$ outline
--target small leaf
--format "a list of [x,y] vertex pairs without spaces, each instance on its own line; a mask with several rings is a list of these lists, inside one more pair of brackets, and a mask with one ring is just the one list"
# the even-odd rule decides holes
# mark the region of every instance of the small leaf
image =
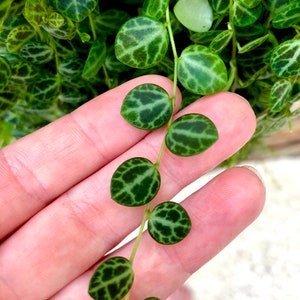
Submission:
[[57,97],[59,90],[59,85],[58,78],[55,76],[51,75],[47,75],[39,78],[34,81],[32,85],[29,86],[28,90],[31,95],[31,105],[35,108],[48,108],[53,105],[53,100]]
[[70,57],[63,59],[60,63],[58,67],[58,72],[65,77],[72,78],[77,78],[80,76],[81,76],[83,70],[84,64],[83,60],[77,57]]
[[250,42],[240,47],[238,43],[238,53],[243,53],[248,52],[258,47],[266,41],[268,40],[269,36],[269,34],[267,34]]
[[179,0],[174,7],[174,13],[176,17],[184,26],[193,31],[198,32],[204,32],[209,30],[212,25],[213,21],[213,12],[208,0]]
[[238,1],[242,4],[240,5],[243,5],[245,7],[250,8],[250,9],[255,7],[261,3],[261,0],[235,0]]
[[8,61],[4,58],[0,56],[0,91],[5,88],[5,87],[9,82],[12,74],[10,65]]
[[300,74],[300,40],[289,40],[282,43],[273,50],[271,54],[270,63],[272,69],[275,74],[280,77],[285,78],[298,75]]
[[288,28],[294,25],[296,25],[300,23],[300,2],[291,2],[293,3],[288,3],[285,5],[281,7],[281,9],[277,11],[272,21],[272,25],[276,28],[280,29],[284,28]]
[[142,9],[143,15],[151,17],[158,20],[165,16],[166,10],[169,4],[169,0],[145,0],[143,3],[143,7]]
[[54,56],[54,52],[52,48],[48,45],[46,43],[36,42],[27,42],[20,50],[20,56],[24,59],[33,64],[44,64],[51,61],[52,60]]
[[124,24],[119,31],[116,37],[115,48],[116,57],[123,63],[133,68],[149,68],[159,63],[165,55],[168,48],[169,39],[167,30],[162,23],[149,17],[140,16],[142,17],[136,17],[131,19]]
[[229,9],[230,0],[209,0],[210,4],[215,12],[219,15],[222,16],[227,14]]
[[149,219],[148,224],[148,229],[149,233],[154,240],[161,244],[165,244],[169,245],[177,243],[183,240],[187,236],[191,229],[192,224],[188,214],[184,208],[180,204],[173,202],[164,202],[157,205],[153,210]]
[[123,257],[113,257],[108,259],[97,268],[90,280],[88,293],[93,299],[98,300],[121,300],[129,291],[133,283],[134,275],[131,264],[129,260]]
[[186,114],[175,120],[171,125],[166,135],[165,141],[168,148],[171,152],[177,155],[182,156],[190,156],[198,154],[206,150],[217,141],[218,137],[217,129],[212,121],[205,116],[200,114]]
[[115,9],[110,9],[103,12],[96,16],[94,20],[96,29],[96,32],[101,35],[106,34],[108,35],[117,33],[119,29],[124,23],[130,19],[130,15],[126,12],[121,10]]
[[200,32],[192,33],[190,36],[191,41],[197,44],[205,44],[209,43],[220,34],[224,31],[222,30],[210,30],[206,32]]
[[146,130],[151,130],[159,128],[166,124],[169,120],[172,114],[172,103],[168,94],[164,89],[157,85],[153,84],[143,84],[136,87],[129,92],[125,98],[123,104],[121,108],[121,114],[129,123],[138,128]]
[[19,85],[27,85],[32,82],[34,78],[38,76],[39,74],[37,70],[32,64],[28,62],[23,60],[19,60],[18,62],[12,65],[12,76],[11,78],[14,84]]
[[227,83],[227,70],[225,65],[221,58],[211,50],[205,46],[197,45],[191,45],[184,49],[179,59],[178,64],[178,78],[182,85],[188,90],[196,94],[204,95],[218,92],[222,90],[226,87]]
[[213,39],[209,46],[209,48],[215,52],[217,54],[221,53],[222,51],[228,44],[231,40],[233,33],[233,31],[231,30],[225,30],[223,31]]
[[64,17],[60,14],[56,12],[52,12],[48,17],[47,20],[47,24],[52,27],[55,28],[59,28],[63,26],[65,22]]
[[250,25],[257,21],[261,14],[263,8],[261,3],[255,7],[253,8],[248,8],[244,6],[238,1],[234,1],[233,8],[234,13],[233,16],[233,21],[236,26],[238,26],[242,27]]
[[94,78],[97,74],[105,62],[106,54],[106,45],[105,41],[102,37],[98,37],[98,38],[94,40],[85,63],[82,75],[83,78],[87,80]]
[[292,85],[291,82],[285,79],[281,79],[281,80],[274,82],[276,83],[272,86],[270,100],[270,108],[271,112],[279,112],[288,104],[292,89]]
[[13,28],[8,35],[7,40],[7,48],[10,53],[17,53],[22,46],[35,36],[35,32],[33,28],[29,25],[20,25]]
[[129,206],[140,206],[145,204],[151,201],[156,195],[159,189],[160,185],[160,175],[156,167],[152,162],[145,158],[136,157],[128,160],[121,164],[114,173],[111,180],[111,184],[110,188],[111,192],[111,196],[113,200],[122,205]]
[[70,18],[72,21],[76,22],[80,22],[86,18],[95,8],[97,4],[98,0],[87,0],[83,1],[79,0],[53,0],[54,5],[55,5],[57,10],[66,17]]
[[44,0],[26,0],[24,7],[24,13],[23,11],[24,16],[29,23],[34,27],[37,28],[41,26],[45,21],[47,17],[48,11],[47,13],[47,8],[46,4]]
[[49,34],[58,39],[71,40],[75,36],[77,28],[76,27],[72,22],[63,22],[65,23],[61,26],[57,27],[55,23],[54,26],[50,23],[46,24],[43,25],[42,28],[49,33]]

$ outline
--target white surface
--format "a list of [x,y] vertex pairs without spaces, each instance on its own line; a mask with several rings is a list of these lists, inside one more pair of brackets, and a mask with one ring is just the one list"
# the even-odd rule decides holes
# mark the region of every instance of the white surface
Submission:
[[266,186],[267,194],[266,204],[262,213],[255,222],[251,225],[220,253],[191,277],[186,284],[193,292],[193,300],[295,300],[300,299],[300,158],[283,158],[279,159],[248,163],[257,169],[261,175]]

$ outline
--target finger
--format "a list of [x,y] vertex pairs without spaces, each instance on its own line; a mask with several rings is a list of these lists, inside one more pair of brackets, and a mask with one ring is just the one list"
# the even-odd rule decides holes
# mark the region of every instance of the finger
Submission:
[[[90,267],[103,255],[118,243],[131,231],[139,225],[144,209],[143,207],[129,208],[118,205],[111,200],[109,188],[111,175],[119,164],[129,157],[145,154],[149,159],[154,160],[157,154],[164,135],[161,130],[152,133],[125,153],[85,180],[81,182],[66,193],[33,218],[0,247],[0,266],[10,284],[18,289],[16,293],[23,295],[40,295],[46,298]],[[169,153],[162,159],[167,161],[161,165],[162,187],[156,198],[156,202],[170,199],[185,185],[197,178],[207,170],[220,162],[238,149],[249,139],[255,128],[255,117],[249,105],[238,96],[230,93],[222,93],[217,95],[209,96],[187,108],[185,112],[198,112],[206,114],[215,122],[219,132],[219,140],[215,145],[202,154],[189,158],[180,158]],[[17,271],[20,267],[15,264],[16,257],[22,261],[22,272]],[[242,122],[245,128],[236,136]],[[44,255],[48,252],[52,253],[51,257]]]
[[[150,296],[154,296],[165,299],[187,280],[190,275],[212,258],[220,251],[258,216],[264,204],[265,190],[261,181],[253,172],[245,168],[232,168],[222,173],[216,177],[204,187],[181,203],[190,215],[192,223],[192,229],[188,236],[180,243],[169,246],[157,244],[145,231],[133,265],[135,277],[130,297],[131,300],[140,300]],[[75,280],[54,296],[50,300],[77,299],[88,300],[87,289],[91,277],[94,271],[94,267]],[[129,257],[133,246],[133,241],[109,256],[120,256]]]
[[68,115],[3,149],[0,153],[0,188],[1,192],[0,207],[0,239],[16,228],[59,195],[95,171],[139,141],[147,132],[135,128],[127,123],[120,115],[120,106],[125,96],[134,86],[148,82],[159,84],[171,94],[173,86],[171,81],[161,76],[144,76],[128,82],[106,93],[99,96]]

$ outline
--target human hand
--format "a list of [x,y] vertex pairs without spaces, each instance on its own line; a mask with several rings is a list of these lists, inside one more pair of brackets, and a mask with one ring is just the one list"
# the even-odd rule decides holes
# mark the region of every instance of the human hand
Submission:
[[[124,96],[136,85],[147,82],[159,84],[171,93],[173,84],[164,77],[151,75],[137,78],[99,96],[68,115],[4,148],[0,153],[0,241],[0,299],[11,300],[78,300],[91,299],[87,293],[89,280],[100,260],[126,236],[139,225],[144,211],[143,207],[129,208],[119,205],[110,199],[110,178],[117,167],[128,158],[135,156],[143,156],[153,161],[157,155],[163,136],[163,129],[151,133],[134,128],[121,117],[119,111]],[[166,299],[194,272],[214,256],[257,217],[263,206],[265,194],[263,185],[258,177],[247,168],[237,167],[226,170],[182,203],[192,219],[192,230],[182,242],[171,246],[160,245],[154,241],[145,232],[134,262],[135,279],[130,299],[141,300],[151,295]],[[154,202],[169,200],[185,186],[216,166],[243,146],[252,135],[255,128],[255,117],[249,104],[233,93],[220,93],[205,97],[186,108],[184,113],[192,112],[201,113],[209,117],[218,128],[219,140],[208,150],[196,156],[182,158],[165,151],[160,167],[162,181],[161,188]],[[132,248],[132,241],[111,254],[128,257]]]

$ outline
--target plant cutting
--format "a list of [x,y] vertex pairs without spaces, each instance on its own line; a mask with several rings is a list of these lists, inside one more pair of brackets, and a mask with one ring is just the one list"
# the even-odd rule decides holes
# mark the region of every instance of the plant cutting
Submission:
[[[141,223],[141,233],[148,220],[148,232],[157,242],[168,244],[179,242],[188,234],[191,225],[187,213],[179,204],[165,201],[152,209],[151,202],[158,191],[160,184],[159,166],[166,148],[176,155],[186,156],[195,155],[205,150],[215,142],[218,136],[215,126],[206,116],[195,114],[189,114],[173,120],[176,86],[182,90],[183,98],[182,109],[200,96],[226,90],[235,91],[248,98],[257,115],[258,129],[253,139],[253,143],[272,130],[278,128],[298,114],[300,110],[292,111],[292,105],[299,99],[299,27],[297,15],[300,6],[294,0],[286,3],[271,1],[192,1],[149,1],[119,4],[114,6],[95,1],[56,1],[26,1],[16,4],[11,1],[4,1],[0,8],[2,12],[1,29],[1,100],[3,104],[2,119],[2,146],[72,110],[90,98],[129,79],[143,74],[156,73],[166,75],[174,81],[173,95],[169,96],[161,87],[149,84],[136,87],[125,97],[121,112],[122,116],[135,127],[146,130],[153,130],[165,126],[165,137],[156,161],[152,162],[142,157],[135,157],[121,164],[111,179],[111,198],[122,205],[133,206],[145,205],[145,213]],[[127,296],[134,278],[131,266],[140,241],[139,234],[130,259],[117,257],[103,263],[92,277],[89,292],[96,299],[120,299]],[[109,293],[109,285],[113,283],[114,294]]]

